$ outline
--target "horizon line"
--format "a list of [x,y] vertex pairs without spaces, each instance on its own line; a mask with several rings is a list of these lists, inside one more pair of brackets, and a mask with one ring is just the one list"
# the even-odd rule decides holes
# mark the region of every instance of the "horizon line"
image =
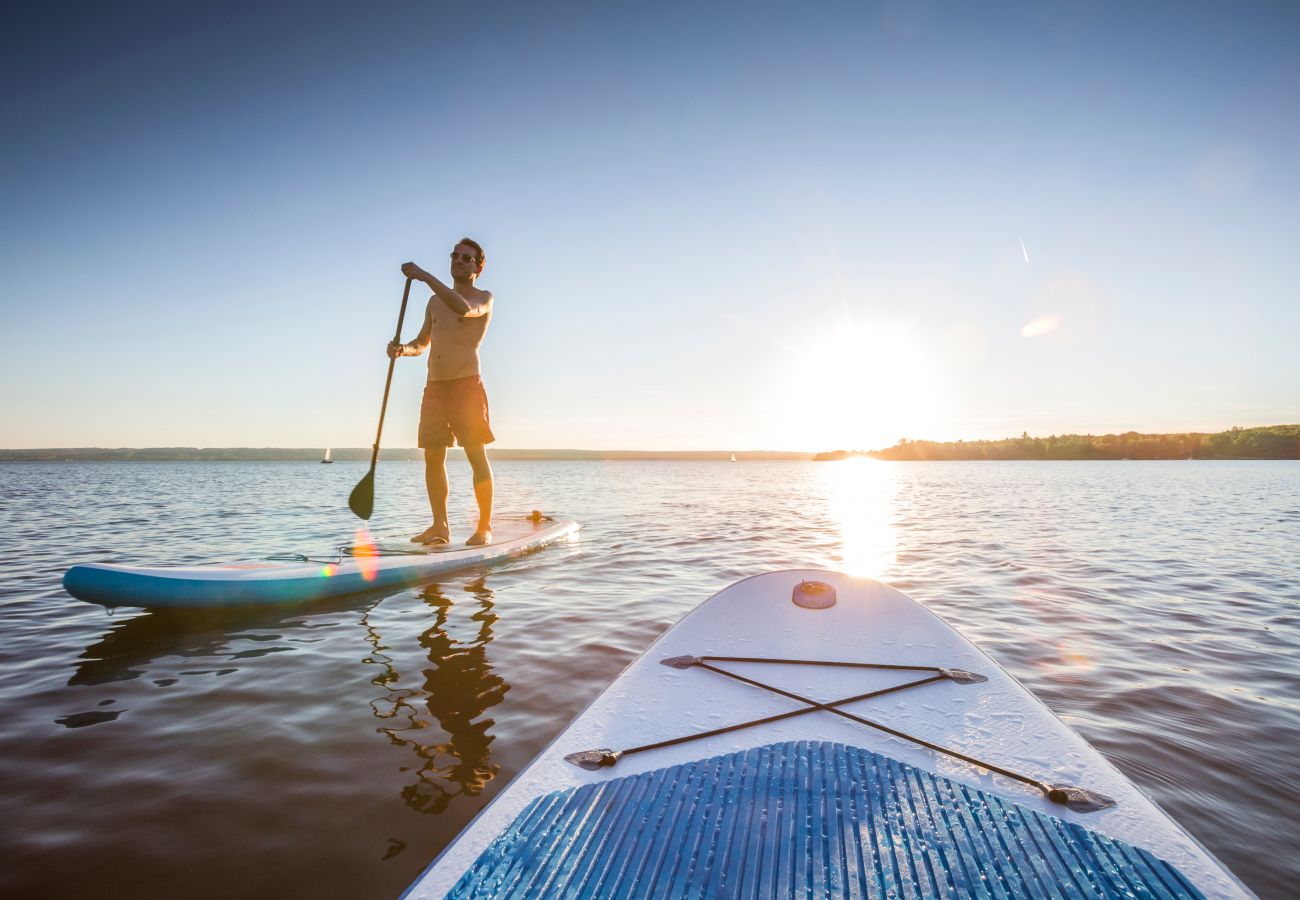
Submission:
[[[226,446],[205,446],[175,444],[143,446],[109,446],[91,445],[52,447],[0,447],[0,453],[111,452],[174,451],[265,451],[314,453],[329,450],[333,453],[372,453],[373,446],[351,447],[335,447],[331,445],[285,446],[260,445]],[[783,450],[758,448],[698,449],[599,449],[568,447],[489,447],[489,451],[498,453],[671,454],[773,454],[786,455],[834,452],[875,452],[890,448],[884,447],[870,450],[841,448]],[[1026,435],[1031,438],[1077,436],[1098,437],[1133,434],[1152,436],[1183,434],[1213,435],[1236,430],[1252,430],[1258,428],[1300,427],[1300,423],[1237,426],[1217,431],[1190,431],[1144,432],[1133,430],[1100,433],[1094,432],[1054,432],[1049,435],[1031,435],[1022,429],[1022,435],[1009,435],[999,438],[960,438],[944,440],[899,437],[890,447],[904,443],[933,443],[992,442],[1021,439]],[[417,447],[380,447],[380,453],[416,453],[423,451]],[[448,450],[463,450],[458,445]]]

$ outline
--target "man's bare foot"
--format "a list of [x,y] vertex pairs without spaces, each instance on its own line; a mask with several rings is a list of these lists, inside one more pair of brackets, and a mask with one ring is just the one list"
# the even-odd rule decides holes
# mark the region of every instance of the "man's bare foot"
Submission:
[[450,537],[449,526],[434,524],[424,531],[410,539],[413,542],[427,545],[436,544],[448,544]]
[[467,546],[482,546],[491,543],[492,535],[490,529],[479,528],[466,542]]

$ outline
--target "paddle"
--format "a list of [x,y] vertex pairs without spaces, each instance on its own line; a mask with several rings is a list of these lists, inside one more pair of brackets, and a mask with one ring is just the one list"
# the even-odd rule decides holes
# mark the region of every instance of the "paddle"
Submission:
[[[396,358],[390,358],[376,438],[373,448],[371,464],[368,472],[355,487],[349,496],[349,507],[360,518],[368,520],[373,513],[374,499],[374,478],[386,408]],[[404,317],[407,306],[411,284],[411,278],[406,280],[394,341],[400,342]]]

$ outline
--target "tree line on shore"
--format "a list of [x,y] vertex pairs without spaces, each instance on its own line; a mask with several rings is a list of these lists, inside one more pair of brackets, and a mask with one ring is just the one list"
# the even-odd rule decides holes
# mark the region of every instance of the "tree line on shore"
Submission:
[[1235,428],[1217,433],[1144,434],[1136,432],[1101,435],[1070,434],[1033,437],[1024,432],[1020,437],[995,440],[940,442],[902,439],[893,447],[872,451],[836,451],[816,454],[815,460],[843,459],[852,456],[868,456],[881,459],[907,461],[938,460],[1123,460],[1198,459],[1300,459],[1300,424],[1249,428]]

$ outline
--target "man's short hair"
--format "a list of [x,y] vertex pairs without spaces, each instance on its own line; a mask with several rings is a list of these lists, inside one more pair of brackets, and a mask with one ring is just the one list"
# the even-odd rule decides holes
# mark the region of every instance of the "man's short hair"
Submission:
[[477,257],[480,271],[485,265],[486,260],[484,251],[480,244],[471,238],[463,237],[458,243],[458,245],[467,245],[475,249]]

